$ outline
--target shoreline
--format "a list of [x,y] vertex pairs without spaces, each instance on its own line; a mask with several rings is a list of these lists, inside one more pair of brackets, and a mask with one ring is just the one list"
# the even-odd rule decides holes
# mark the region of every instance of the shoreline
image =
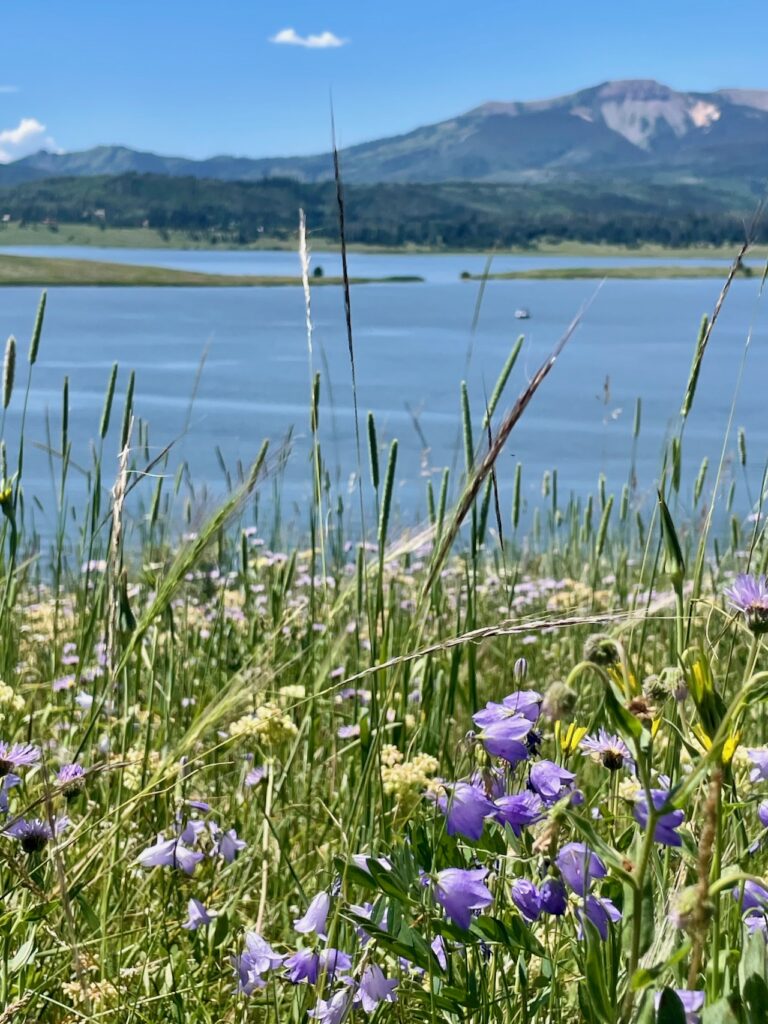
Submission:
[[[0,254],[0,287],[28,286],[45,287],[63,286],[68,287],[302,287],[302,278],[270,275],[245,275],[213,274],[152,266],[50,257],[23,256]],[[384,277],[354,277],[349,279],[349,285],[422,283],[424,279],[417,276],[395,275]],[[309,279],[310,287],[343,285],[342,277],[326,276]]]
[[[197,238],[185,232],[168,232],[163,235],[151,228],[94,228],[90,225],[64,224],[54,229],[44,225],[20,226],[0,224],[0,248],[42,246],[77,246],[101,248],[175,249],[185,251],[230,252],[295,251],[298,247],[294,238],[266,237],[257,242],[240,245],[224,240],[213,243],[209,239]],[[471,249],[409,245],[387,247],[350,243],[348,251],[368,254],[499,256],[515,255],[524,256],[581,257],[699,259],[732,259],[738,250],[738,245],[667,247],[652,243],[629,246],[576,242],[546,242],[535,246],[498,249]],[[311,250],[316,253],[338,253],[340,249],[336,240],[319,238],[311,239]],[[768,245],[754,247],[749,254],[752,259],[768,258]]]

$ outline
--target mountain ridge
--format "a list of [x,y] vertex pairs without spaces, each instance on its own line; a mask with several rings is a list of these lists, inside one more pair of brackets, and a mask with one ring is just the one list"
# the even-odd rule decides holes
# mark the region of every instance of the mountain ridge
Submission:
[[[343,176],[350,183],[425,183],[443,181],[528,182],[566,180],[570,174],[610,174],[671,175],[677,181],[692,177],[721,178],[743,173],[745,163],[753,179],[768,175],[768,90],[730,88],[718,90],[682,92],[651,79],[611,80],[568,94],[535,101],[489,101],[451,118],[402,133],[353,145],[341,151]],[[332,178],[332,161],[329,153],[295,157],[234,157],[225,154],[204,159],[167,156],[117,145],[64,154],[43,151],[0,166],[0,184],[10,184],[52,177],[144,173],[250,182],[271,177],[290,177],[310,183]]]

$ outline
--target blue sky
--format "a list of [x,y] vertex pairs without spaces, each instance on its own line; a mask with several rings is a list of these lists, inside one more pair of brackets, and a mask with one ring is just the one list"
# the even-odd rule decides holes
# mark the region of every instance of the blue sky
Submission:
[[[257,156],[325,151],[329,142],[329,94],[333,94],[339,140],[344,145],[402,131],[456,114],[487,100],[544,98],[613,78],[656,78],[680,89],[707,90],[723,87],[768,88],[768,64],[765,57],[768,4],[763,0],[744,0],[731,7],[718,0],[645,0],[638,2],[591,0],[485,0],[481,3],[427,0],[339,0],[332,2],[229,0],[2,0],[3,58],[0,67],[0,161],[45,147],[75,150],[114,142],[165,153],[200,157],[223,153]],[[319,37],[313,46],[300,45],[296,38]]]

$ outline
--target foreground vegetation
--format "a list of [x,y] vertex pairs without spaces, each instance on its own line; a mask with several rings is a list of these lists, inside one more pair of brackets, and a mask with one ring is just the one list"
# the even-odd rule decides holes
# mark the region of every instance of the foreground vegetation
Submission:
[[[251,468],[231,472],[229,493],[214,512],[180,469],[175,476],[133,410],[133,377],[121,403],[112,371],[90,454],[73,452],[65,381],[58,436],[50,445],[57,503],[45,543],[34,533],[35,502],[24,486],[24,429],[17,448],[3,445],[0,734],[1,1021],[182,1022],[426,1021],[450,1024],[630,1024],[753,1024],[766,1018],[767,788],[765,632],[768,627],[768,590],[763,579],[734,579],[738,570],[762,573],[768,561],[761,496],[748,517],[726,467],[730,441],[699,469],[686,515],[682,436],[711,331],[704,321],[676,430],[662,458],[659,503],[643,506],[630,468],[623,492],[564,500],[554,473],[544,476],[540,509],[522,508],[520,465],[511,509],[495,499],[494,462],[568,337],[533,376],[520,374],[520,398],[507,399],[523,342],[515,344],[483,411],[473,413],[463,385],[460,405],[465,464],[454,505],[450,471],[427,485],[428,522],[410,535],[391,535],[397,480],[397,441],[382,451],[374,417],[361,425],[361,459],[353,495],[336,491],[324,454],[318,375],[312,376],[309,422],[312,441],[305,540],[293,544],[282,534],[278,485],[287,454],[262,447]],[[24,415],[43,332],[44,302],[38,312],[23,373],[13,340],[6,349],[3,406]],[[731,519],[726,537],[711,534],[714,514]],[[734,464],[747,466],[747,437],[739,435]],[[75,466],[85,479],[76,501],[68,497]]]

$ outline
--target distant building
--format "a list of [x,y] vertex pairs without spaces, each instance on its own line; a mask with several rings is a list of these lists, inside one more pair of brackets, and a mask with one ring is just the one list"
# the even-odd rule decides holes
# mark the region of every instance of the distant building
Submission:
[[11,215],[10,213],[7,213],[3,214],[1,219],[3,224],[4,223],[10,223],[11,221]]
[[96,219],[101,220],[106,220],[106,210],[102,208],[93,210],[93,215]]

